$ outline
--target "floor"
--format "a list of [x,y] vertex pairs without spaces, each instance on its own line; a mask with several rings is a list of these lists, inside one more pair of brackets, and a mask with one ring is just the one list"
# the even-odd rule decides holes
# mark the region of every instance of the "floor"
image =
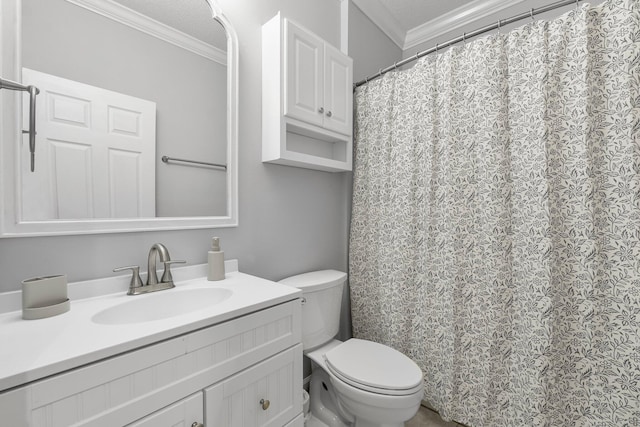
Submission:
[[[412,419],[405,423],[405,427],[464,427],[463,425],[453,422],[447,422],[442,419],[439,414],[423,406],[421,406],[417,414]],[[319,421],[314,417],[312,416],[305,421],[305,427],[327,427],[327,425]]]
[[442,419],[439,414],[421,405],[419,412],[412,419],[405,423],[405,427],[459,427],[463,425],[452,422],[447,422]]

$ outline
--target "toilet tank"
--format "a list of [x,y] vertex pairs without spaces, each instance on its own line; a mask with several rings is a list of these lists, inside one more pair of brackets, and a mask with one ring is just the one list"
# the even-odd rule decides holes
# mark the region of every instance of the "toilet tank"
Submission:
[[302,337],[303,349],[307,351],[317,347],[333,339],[338,334],[343,290],[347,277],[346,273],[334,270],[321,270],[302,274],[282,279],[280,283],[300,289],[303,295],[302,306]]

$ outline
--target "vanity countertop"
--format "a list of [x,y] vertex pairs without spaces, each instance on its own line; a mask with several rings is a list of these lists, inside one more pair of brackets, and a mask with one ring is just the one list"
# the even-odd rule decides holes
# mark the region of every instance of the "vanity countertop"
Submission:
[[[166,293],[190,289],[214,287],[228,289],[234,293],[230,298],[215,305],[164,319],[135,323],[114,325],[96,323],[91,318],[98,312],[138,298],[144,298],[158,293],[133,296],[126,295],[126,286],[119,292],[87,297],[87,289],[108,289],[108,279],[70,284],[71,310],[63,314],[40,320],[23,320],[21,310],[0,313],[0,392],[55,374],[144,346],[206,327],[300,297],[301,293],[298,289],[246,274],[237,271],[237,263],[228,264],[226,279],[212,283],[201,277],[181,281],[179,269],[174,273],[176,288],[158,292]],[[183,267],[191,276],[205,270],[200,266]],[[117,277],[118,286],[122,289],[125,277]],[[229,268],[236,265],[236,272]],[[85,297],[74,298],[74,294]],[[17,296],[13,294],[14,303]]]

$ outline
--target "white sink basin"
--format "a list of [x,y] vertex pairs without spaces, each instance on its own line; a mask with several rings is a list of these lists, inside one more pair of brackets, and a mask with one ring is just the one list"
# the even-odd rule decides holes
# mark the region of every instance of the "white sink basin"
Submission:
[[103,310],[95,314],[92,318],[93,323],[115,325],[119,324],[140,323],[170,318],[209,308],[230,298],[233,293],[230,289],[214,288],[201,288],[180,290],[176,288],[142,295],[130,296],[130,300]]

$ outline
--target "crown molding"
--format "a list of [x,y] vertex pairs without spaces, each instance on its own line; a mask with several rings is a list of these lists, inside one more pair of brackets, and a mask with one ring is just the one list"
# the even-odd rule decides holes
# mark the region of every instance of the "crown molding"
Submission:
[[406,31],[400,23],[390,14],[389,10],[378,1],[366,0],[352,0],[354,4],[400,48],[403,49],[405,43]]
[[474,0],[463,6],[455,9],[423,24],[407,31],[402,48],[406,50],[421,44],[432,40],[440,36],[470,24],[478,20],[492,15],[500,11],[523,2],[526,0]]
[[105,17],[159,39],[226,66],[227,60],[227,54],[222,50],[167,25],[148,17],[110,0],[65,0],[71,3],[101,15]]

